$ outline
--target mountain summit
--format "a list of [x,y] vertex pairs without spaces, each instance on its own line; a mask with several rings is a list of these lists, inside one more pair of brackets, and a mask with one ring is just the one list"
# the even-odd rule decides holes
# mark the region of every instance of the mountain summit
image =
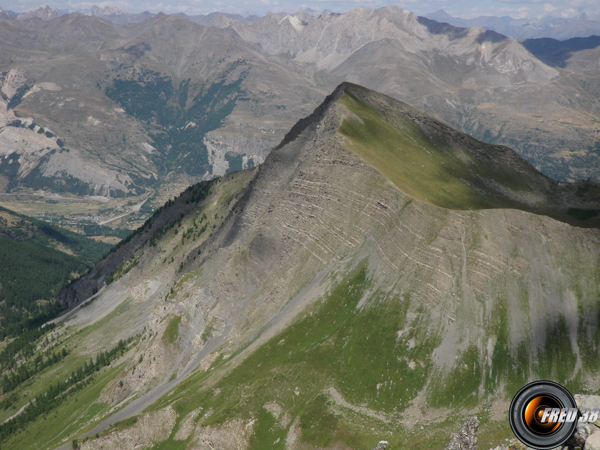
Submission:
[[[399,101],[351,83],[342,83],[323,104],[329,106],[335,103],[336,112],[340,119],[338,133],[344,137],[343,145],[375,168],[406,194],[414,198],[443,208],[466,210],[472,209],[511,208],[546,215],[565,222],[582,226],[600,227],[600,185],[592,182],[559,183],[543,175],[517,153],[506,147],[482,143],[438,121]],[[288,142],[295,131],[283,141]]]
[[[530,378],[552,378],[578,391],[599,382],[598,273],[600,238],[593,211],[599,209],[595,183],[557,186],[508,149],[483,144],[397,101],[356,85],[343,83],[308,117],[297,123],[262,165],[194,186],[166,205],[85,276],[62,293],[63,302],[76,306],[58,320],[50,342],[65,348],[65,358],[15,391],[16,397],[0,419],[9,417],[48,388],[48,381],[94,369],[94,378],[66,391],[54,413],[36,416],[33,406],[0,430],[4,442],[13,448],[54,448],[78,438],[84,449],[151,448],[295,449],[372,448],[383,438],[393,447],[435,448],[476,411],[482,417],[480,445],[494,447],[494,439],[509,437],[505,417],[509,398]],[[568,208],[586,211],[575,218]],[[570,225],[576,220],[588,228]]]
[[54,19],[60,16],[57,11],[53,10],[47,5],[25,13],[17,15],[17,20],[26,20],[34,18],[37,18],[45,21]]

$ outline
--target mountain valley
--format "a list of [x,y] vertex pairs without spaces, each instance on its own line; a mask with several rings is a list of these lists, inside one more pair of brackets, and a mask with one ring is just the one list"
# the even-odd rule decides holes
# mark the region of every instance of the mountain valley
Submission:
[[89,270],[107,253],[111,246],[105,243],[99,242],[39,220],[32,219],[0,207],[0,335],[4,342],[0,364],[5,367],[7,360],[11,363],[15,351],[22,350],[23,344],[30,345],[29,339],[34,335],[34,341],[40,333],[37,329],[45,322],[57,315],[62,310],[54,300],[64,286],[78,278]]
[[[481,140],[510,146],[545,174],[559,180],[597,179],[599,141],[598,71],[592,63],[598,50],[593,40],[548,47],[542,40],[515,41],[489,30],[458,28],[418,16],[394,6],[377,9],[361,8],[342,14],[311,15],[305,12],[273,14],[249,19],[226,15],[201,19],[156,14],[139,23],[116,24],[92,15],[71,14],[55,16],[46,11],[34,17],[0,18],[2,93],[0,112],[0,188],[6,195],[0,199],[6,208],[26,212],[32,195],[60,195],[64,220],[71,220],[72,198],[81,199],[84,212],[110,202],[105,221],[129,211],[129,216],[110,222],[110,226],[135,229],[158,207],[193,183],[260,164],[295,122],[315,108],[336,85],[343,81],[354,82],[397,98]],[[38,197],[38,211],[49,213],[51,209],[43,197]]]

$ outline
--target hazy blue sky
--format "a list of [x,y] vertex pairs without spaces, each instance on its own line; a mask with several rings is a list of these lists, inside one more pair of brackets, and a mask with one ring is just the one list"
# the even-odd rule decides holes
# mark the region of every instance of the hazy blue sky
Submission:
[[452,15],[467,18],[485,15],[510,16],[514,18],[533,17],[539,18],[547,15],[560,16],[570,16],[584,12],[595,14],[600,14],[600,0],[395,0],[241,0],[237,1],[219,0],[165,0],[158,2],[150,2],[146,0],[119,0],[107,2],[100,1],[58,0],[47,1],[33,0],[0,0],[0,8],[19,12],[33,9],[46,4],[54,8],[66,10],[85,9],[95,4],[99,6],[112,5],[130,12],[140,12],[146,10],[153,12],[162,11],[166,13],[183,12],[190,14],[198,14],[216,11],[242,13],[250,12],[261,15],[267,12],[290,12],[302,6],[306,6],[319,11],[328,9],[337,12],[343,12],[359,7],[378,7],[394,4],[421,15],[441,9],[444,9]]

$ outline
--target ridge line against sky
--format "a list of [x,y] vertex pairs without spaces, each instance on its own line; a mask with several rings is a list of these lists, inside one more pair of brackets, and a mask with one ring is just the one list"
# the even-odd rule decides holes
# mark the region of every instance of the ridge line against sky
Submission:
[[395,5],[419,15],[424,15],[443,9],[453,17],[469,19],[481,16],[509,16],[515,19],[540,19],[548,16],[568,18],[576,17],[584,12],[594,15],[600,14],[600,0],[594,0],[422,0],[401,0],[397,1],[379,0],[244,0],[237,1],[217,0],[166,0],[156,3],[151,3],[146,0],[120,0],[112,2],[101,2],[70,0],[54,0],[50,1],[30,0],[14,0],[10,2],[0,1],[0,9],[22,13],[47,5],[54,9],[65,11],[89,10],[94,5],[101,7],[112,6],[130,13],[140,13],[147,10],[153,13],[163,12],[167,14],[180,13],[194,15],[218,12],[248,15],[252,14],[263,15],[267,13],[291,12],[305,6],[319,12],[327,10],[343,13],[359,7],[370,7],[377,8],[385,6]]

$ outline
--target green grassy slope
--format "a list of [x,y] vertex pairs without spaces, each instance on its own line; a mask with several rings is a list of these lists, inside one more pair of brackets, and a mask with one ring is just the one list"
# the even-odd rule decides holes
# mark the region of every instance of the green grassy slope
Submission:
[[[31,342],[38,350],[35,355],[18,358],[26,365],[34,368],[37,355],[47,352],[61,353],[64,348],[63,357],[58,361],[35,373],[29,378],[8,391],[0,387],[0,445],[4,448],[50,449],[60,445],[63,440],[71,441],[70,436],[74,433],[78,434],[91,428],[95,421],[105,416],[111,407],[101,397],[101,392],[106,385],[122,374],[124,367],[123,362],[128,360],[139,343],[139,338],[135,335],[130,335],[126,342],[122,351],[111,342],[114,337],[114,327],[121,327],[123,320],[132,320],[131,302],[125,302],[101,320],[86,328],[77,330],[51,327],[49,332]],[[26,410],[29,401],[46,396],[45,410]],[[91,362],[97,363],[100,352],[105,354],[110,353],[92,370],[81,372]],[[62,382],[64,383],[60,393],[48,393]],[[15,416],[17,420],[7,425],[7,420],[23,409],[26,414],[21,413]],[[85,341],[92,342],[95,348],[93,352],[88,347],[80,345]],[[81,374],[74,380],[75,374]],[[4,371],[4,375],[11,373]]]
[[[238,417],[245,419],[259,417],[250,449],[284,448],[284,438],[291,424],[277,424],[263,406],[275,401],[286,410],[298,415],[304,443],[317,448],[328,447],[335,443],[343,443],[353,448],[367,448],[383,434],[396,445],[402,429],[400,425],[371,418],[378,431],[356,426],[351,419],[352,411],[339,414],[332,412],[333,400],[322,388],[333,387],[350,403],[398,418],[409,402],[426,385],[430,352],[437,343],[435,336],[428,335],[427,330],[415,328],[402,341],[398,340],[397,331],[416,324],[406,316],[409,299],[397,298],[379,308],[369,308],[357,311],[357,304],[371,285],[364,264],[345,279],[320,303],[316,305],[294,324],[262,346],[233,371],[216,384],[217,394],[212,390],[203,389],[204,374],[199,374],[181,386],[169,400],[183,418],[200,405],[207,411],[212,409],[213,413],[200,419],[205,426],[218,425]],[[405,342],[413,338],[418,340],[419,346],[410,349]],[[410,369],[408,363],[411,359],[418,363],[414,369]]]
[[352,113],[346,115],[338,132],[347,139],[347,147],[378,170],[404,192],[414,198],[442,208],[464,210],[473,209],[512,208],[549,216],[577,226],[600,227],[600,184],[591,182],[559,184],[545,176],[510,149],[482,143],[439,122],[395,100],[364,88],[346,83],[344,93],[339,101]]
[[[46,392],[58,381],[67,379],[71,371],[84,366],[86,358],[72,351],[67,342],[52,334],[55,328],[54,324],[40,325],[57,314],[61,308],[53,302],[54,297],[73,279],[89,270],[111,247],[59,227],[0,208],[0,336],[4,339],[0,346],[0,433],[4,442],[10,434],[10,428],[18,425],[3,423],[23,406],[25,412],[19,415],[19,420],[25,420],[29,417],[35,418],[40,413],[33,408],[27,409],[29,400]],[[88,380],[70,389],[71,394],[88,390]],[[44,404],[38,403],[40,412]],[[65,405],[70,402],[68,394]],[[55,398],[56,405],[62,402]],[[83,407],[87,404],[83,402],[78,406]],[[19,448],[35,448],[27,446]]]
[[[431,312],[425,305],[415,309],[409,294],[400,296],[373,289],[374,281],[367,273],[367,264],[363,263],[336,284],[329,294],[307,311],[290,326],[261,346],[233,369],[227,370],[228,360],[218,359],[211,370],[223,368],[226,374],[215,383],[209,381],[214,373],[199,371],[151,408],[157,410],[172,405],[180,416],[170,438],[155,448],[189,448],[191,442],[174,440],[181,423],[200,407],[201,412],[194,420],[199,426],[220,428],[236,420],[255,421],[249,449],[285,449],[285,437],[296,422],[301,430],[301,445],[308,449],[337,448],[363,449],[372,447],[380,439],[388,439],[391,448],[442,448],[471,411],[477,410],[482,423],[479,442],[483,449],[511,436],[507,422],[491,417],[498,390],[504,389],[507,398],[528,382],[533,372],[535,378],[556,380],[575,392],[582,390],[582,373],[573,379],[570,369],[575,364],[564,321],[548,326],[546,332],[551,338],[537,353],[537,361],[530,363],[530,343],[524,343],[514,354],[510,349],[505,302],[499,301],[492,321],[487,324],[489,335],[498,335],[490,366],[485,362],[487,357],[474,345],[465,348],[449,372],[436,370],[432,357],[434,349],[440,345],[443,333],[431,327]],[[411,416],[405,411],[419,394],[424,395],[431,410],[455,411],[455,415],[432,419],[414,417],[426,428],[406,426],[401,420]],[[594,371],[600,368],[597,358],[589,351],[583,355],[584,366]],[[285,422],[272,411],[272,404],[278,404],[291,417]],[[359,308],[359,303],[367,295],[370,304]],[[591,311],[582,311],[580,319],[583,323]]]

